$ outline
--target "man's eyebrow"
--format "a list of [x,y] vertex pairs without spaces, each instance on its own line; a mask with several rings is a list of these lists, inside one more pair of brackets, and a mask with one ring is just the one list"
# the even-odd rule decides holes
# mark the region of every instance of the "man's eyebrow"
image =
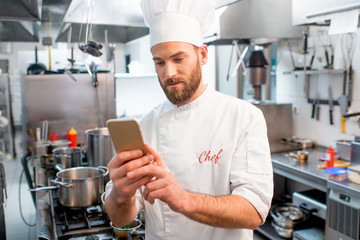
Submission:
[[[186,54],[186,52],[182,51],[178,51],[180,52],[177,52],[170,56],[169,58],[173,58],[178,56],[181,55]],[[158,61],[163,59],[159,57],[153,57],[153,59],[152,57],[153,61]]]

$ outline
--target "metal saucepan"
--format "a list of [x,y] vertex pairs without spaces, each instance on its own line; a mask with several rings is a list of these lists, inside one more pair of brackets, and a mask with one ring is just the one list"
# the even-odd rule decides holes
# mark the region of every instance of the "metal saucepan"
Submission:
[[59,193],[59,200],[61,205],[68,207],[87,207],[101,202],[101,195],[104,191],[104,176],[108,175],[109,171],[106,167],[101,166],[96,168],[94,167],[80,167],[68,168],[60,171],[56,173],[57,178],[50,181],[56,185],[56,186],[41,187],[32,189],[29,191],[38,191],[47,190],[58,189]]
[[51,141],[51,146],[52,150],[57,149],[55,148],[69,147],[69,146],[71,142],[68,140],[63,139],[59,140]]
[[272,206],[270,210],[270,213],[275,223],[279,226],[285,228],[297,229],[303,225],[305,221],[307,221],[310,215],[310,212],[291,203],[280,203]]
[[77,147],[63,147],[61,148],[57,148],[53,150],[54,161],[54,165],[55,165],[59,164],[63,169],[69,168],[82,166],[81,152],[81,148]]
[[58,140],[54,141],[44,141],[36,142],[35,145],[35,155],[37,158],[41,158],[43,156],[51,154],[53,149],[64,147],[68,147],[71,142],[67,140]]
[[282,227],[276,224],[274,220],[272,222],[271,220],[271,225],[273,226],[276,231],[278,235],[284,238],[292,238],[294,229],[292,228],[288,228]]
[[294,160],[298,162],[303,163],[307,162],[308,157],[309,153],[310,152],[306,151],[300,150],[301,151],[291,152],[289,154],[289,158],[292,160]]

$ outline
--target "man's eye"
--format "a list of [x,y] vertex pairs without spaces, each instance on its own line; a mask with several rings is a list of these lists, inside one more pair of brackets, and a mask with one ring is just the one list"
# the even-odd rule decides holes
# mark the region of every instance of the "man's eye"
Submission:
[[176,62],[180,62],[184,59],[182,58],[177,58],[173,60]]
[[163,62],[156,62],[156,65],[163,65],[165,63]]

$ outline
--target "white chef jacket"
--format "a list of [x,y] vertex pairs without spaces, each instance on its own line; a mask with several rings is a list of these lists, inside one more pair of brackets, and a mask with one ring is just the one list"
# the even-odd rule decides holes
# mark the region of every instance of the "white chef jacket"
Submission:
[[[230,195],[238,195],[248,200],[257,210],[265,222],[271,203],[273,192],[273,174],[265,120],[260,110],[250,103],[206,88],[202,95],[188,104],[178,107],[167,101],[156,108],[142,118],[140,122],[145,142],[149,143],[162,157],[167,167],[174,175],[181,186],[187,191],[207,194],[215,196]],[[179,213],[173,212],[168,205],[161,201],[156,199],[153,205],[143,199],[142,195],[143,187],[136,192],[136,203],[138,211],[145,209],[146,240],[179,240],[204,239],[208,240],[231,239],[242,239],[247,240],[253,238],[253,231],[246,229],[230,229],[214,227],[194,221]]]

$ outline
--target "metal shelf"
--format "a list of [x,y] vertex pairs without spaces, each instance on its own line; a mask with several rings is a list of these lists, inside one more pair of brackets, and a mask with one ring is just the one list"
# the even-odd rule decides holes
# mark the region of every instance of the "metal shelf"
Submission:
[[272,240],[284,240],[284,238],[280,237],[277,233],[273,226],[271,224],[272,218],[270,217],[268,218],[267,218],[265,223],[257,228],[256,231],[257,231],[266,237]]
[[[312,75],[329,74],[343,74],[348,69],[322,69],[316,70],[318,69],[314,69],[310,70],[306,70],[306,75]],[[304,71],[302,70],[299,70],[295,71],[288,71],[282,73],[285,75],[303,75],[304,73]]]
[[1,130],[0,143],[0,151],[6,153],[7,153],[14,157],[15,155],[14,142],[14,138],[12,128],[13,128],[11,116],[10,112],[11,110],[11,106],[9,89],[10,81],[8,74],[4,74],[0,75],[0,99],[5,100],[1,102],[0,107],[1,112],[2,110],[2,115],[8,119],[9,121],[9,125],[5,127],[5,128]]

